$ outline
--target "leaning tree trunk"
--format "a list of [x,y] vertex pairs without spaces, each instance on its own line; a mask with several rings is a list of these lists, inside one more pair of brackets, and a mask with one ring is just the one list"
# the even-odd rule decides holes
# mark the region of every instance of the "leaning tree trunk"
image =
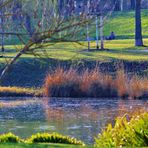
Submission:
[[[4,8],[1,8],[1,29],[2,33],[1,44],[1,51],[4,52],[5,51],[4,46],[4,30],[5,32],[4,27]],[[2,3],[3,5],[3,0]]]
[[21,57],[21,55],[25,53],[33,44],[33,42],[27,42],[29,43],[25,45],[23,49],[19,51],[19,52],[10,62],[10,64],[9,62],[3,70],[0,76],[0,82],[1,82],[6,74],[14,63],[16,62],[19,57]]
[[143,46],[142,34],[142,30],[141,17],[141,0],[136,0],[136,4],[135,17],[135,46]]

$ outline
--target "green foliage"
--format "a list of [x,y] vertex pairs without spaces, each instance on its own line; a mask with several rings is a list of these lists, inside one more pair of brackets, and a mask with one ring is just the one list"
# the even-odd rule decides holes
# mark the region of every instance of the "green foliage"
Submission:
[[97,138],[95,138],[96,143],[95,146],[96,147],[123,147],[121,146],[130,147],[128,146],[137,147],[141,147],[148,146],[148,113],[144,113],[138,116],[133,116],[130,121],[128,121],[128,117],[126,114],[125,116],[121,118],[117,118],[116,122],[113,128],[111,124],[108,125],[107,129],[102,132],[102,134],[99,134]]
[[22,141],[19,137],[11,133],[6,134],[0,135],[0,143],[18,143]]
[[79,145],[83,145],[85,144],[81,141],[76,140],[78,139],[67,137],[69,136],[65,136],[55,133],[49,134],[51,133],[38,133],[34,135],[33,135],[27,140],[25,141],[28,143],[57,143],[68,144]]
[[21,143],[19,142],[28,144],[39,143],[48,143],[63,144],[82,145],[80,146],[84,145],[82,146],[86,145],[81,141],[74,138],[72,138],[68,136],[64,136],[57,133],[51,133],[53,134],[47,133],[38,133],[34,135],[33,135],[29,138],[26,140],[24,140],[15,135],[11,133],[6,133],[8,134],[4,134],[0,135],[0,144],[3,143]]

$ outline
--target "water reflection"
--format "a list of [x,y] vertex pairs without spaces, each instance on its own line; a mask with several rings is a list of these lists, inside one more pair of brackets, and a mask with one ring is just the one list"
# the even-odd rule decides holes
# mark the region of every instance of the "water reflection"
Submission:
[[58,132],[62,134],[73,136],[84,141],[87,143],[92,143],[94,138],[101,130],[103,128],[110,122],[114,122],[115,116],[121,116],[128,111],[132,113],[132,112],[138,108],[142,111],[148,109],[148,101],[140,100],[121,100],[93,99],[92,98],[88,99],[75,99],[61,98],[63,99],[55,98],[49,99],[47,98],[23,99],[23,101],[18,101],[21,99],[10,101],[6,100],[13,100],[8,98],[1,98],[0,103],[0,133],[12,132],[24,138],[25,137],[29,136],[34,133],[39,132]]

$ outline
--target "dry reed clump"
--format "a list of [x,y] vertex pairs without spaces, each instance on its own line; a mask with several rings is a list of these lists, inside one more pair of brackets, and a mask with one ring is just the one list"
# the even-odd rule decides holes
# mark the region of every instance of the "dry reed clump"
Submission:
[[78,81],[79,79],[77,78],[78,76],[76,72],[76,70],[72,69],[67,70],[69,71],[64,71],[64,69],[62,69],[58,68],[54,73],[50,74],[48,74],[45,80],[44,91],[45,95],[47,96],[64,97],[70,97],[74,96],[79,92],[78,89],[78,85],[76,84],[80,83]]
[[71,68],[69,70],[65,70],[61,68],[56,69],[53,74],[48,74],[46,78],[45,77],[44,92],[45,96],[52,97],[128,97],[137,98],[148,95],[148,88],[147,84],[148,80],[145,78],[141,78],[141,79],[137,76],[133,76],[129,78],[128,74],[125,73],[123,69],[117,71],[116,75],[115,77],[108,74],[105,74],[101,72],[97,69],[91,70],[86,69],[85,71],[79,72],[75,69]]
[[118,70],[116,74],[115,83],[114,84],[117,90],[119,96],[124,97],[125,97],[129,94],[127,94],[128,88],[128,80],[127,76],[124,71],[123,69],[119,70]]

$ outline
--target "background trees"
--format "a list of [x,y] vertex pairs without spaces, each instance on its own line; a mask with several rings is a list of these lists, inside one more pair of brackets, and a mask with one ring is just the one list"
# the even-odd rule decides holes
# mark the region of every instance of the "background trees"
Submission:
[[[25,0],[27,1],[19,0],[12,0],[14,1],[8,0],[12,3],[6,3],[8,1],[2,0],[0,6],[1,10],[1,14],[2,14],[0,18],[1,22],[1,26],[2,44],[3,46],[3,41],[4,37],[9,36],[13,37],[22,47],[18,49],[18,53],[15,56],[4,69],[1,75],[1,79],[9,69],[12,64],[23,54],[35,54],[36,49],[44,49],[52,44],[68,41],[71,42],[75,42],[79,41],[79,35],[83,36],[84,35],[84,39],[86,39],[86,35],[87,34],[88,43],[90,39],[89,32],[89,26],[93,24],[96,18],[96,39],[98,40],[98,32],[97,28],[100,27],[101,32],[100,37],[101,35],[101,47],[103,50],[103,26],[107,17],[108,17],[113,10],[117,11],[121,11],[130,10],[135,8],[135,0],[86,0],[31,0]],[[136,46],[140,46],[143,45],[142,40],[142,35],[140,27],[139,29],[141,23],[140,6],[141,3],[145,4],[143,8],[146,7],[148,2],[145,0],[136,0]],[[7,31],[7,33],[4,31],[6,26],[3,22],[10,22]],[[87,30],[86,34],[80,34],[86,31]],[[8,19],[10,21],[3,21]],[[8,5],[4,5],[5,3]],[[98,48],[98,41],[97,45]]]
[[[10,60],[8,64],[5,67],[1,74],[1,78],[4,76],[11,66],[11,65],[15,63],[18,58],[23,54],[29,53],[31,54],[35,54],[36,49],[43,49],[46,47],[61,41],[65,42],[66,41],[73,42],[78,40],[76,35],[81,31],[85,24],[89,21],[84,12],[83,8],[80,13],[76,15],[74,12],[74,8],[72,7],[73,3],[69,1],[64,5],[59,10],[59,4],[57,0],[51,0],[53,1],[45,0],[43,4],[42,2],[44,1],[40,0],[32,1],[23,1],[15,0],[15,3],[11,2],[14,11],[18,11],[17,12],[13,12],[12,21],[12,26],[17,26],[18,28],[14,30],[13,34],[14,36],[19,38],[21,44],[21,48],[19,48],[18,52],[15,57]],[[33,8],[31,4],[31,3],[36,2],[36,8]],[[18,22],[21,27],[19,29],[18,24]],[[21,22],[18,20],[22,18]],[[12,33],[7,33],[10,34]]]

